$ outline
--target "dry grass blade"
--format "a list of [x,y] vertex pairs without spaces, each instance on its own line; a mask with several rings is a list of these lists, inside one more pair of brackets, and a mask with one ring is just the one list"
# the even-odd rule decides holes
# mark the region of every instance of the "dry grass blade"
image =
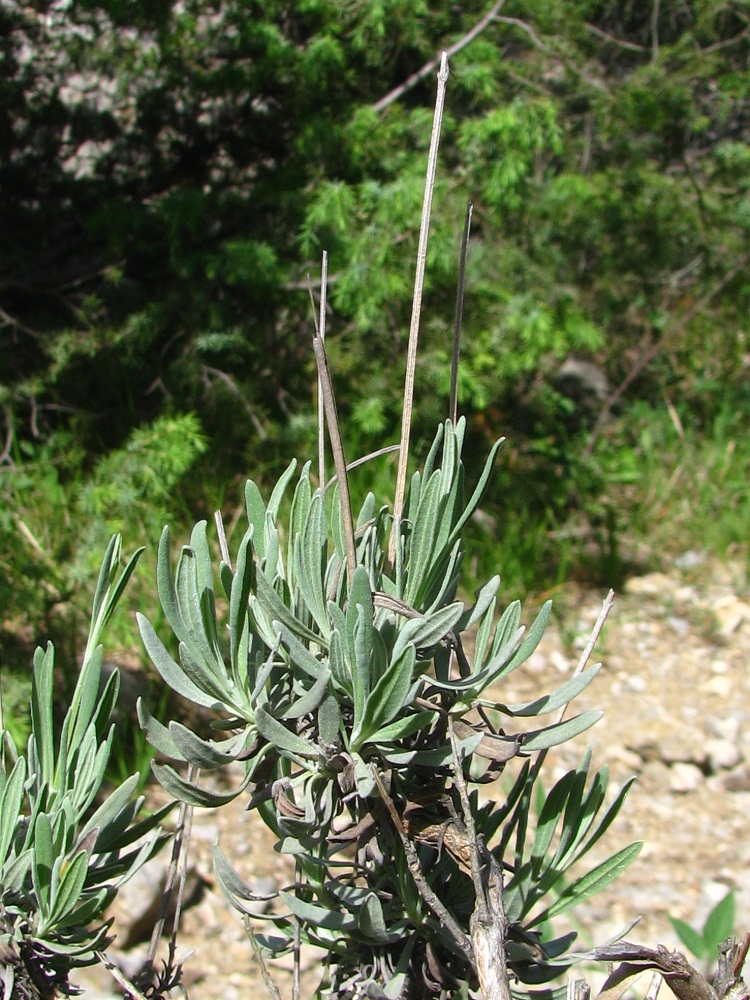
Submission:
[[473,202],[468,202],[467,207],[463,234],[460,255],[456,305],[454,322],[449,413],[450,419],[455,427],[457,419],[458,368],[460,353],[460,339],[462,323],[465,288],[465,272],[473,209]]
[[403,512],[406,484],[417,350],[431,209],[437,166],[437,160],[447,80],[449,75],[447,55],[443,53],[441,59],[432,132],[427,169],[418,247],[405,381],[400,451],[389,554],[391,562],[395,559],[396,544]]
[[320,391],[323,398],[327,424],[340,495],[345,541],[347,568],[347,578],[350,586],[357,566],[355,536],[350,497],[346,462],[340,432],[340,428],[331,378],[324,343],[316,324],[313,343],[319,378]]

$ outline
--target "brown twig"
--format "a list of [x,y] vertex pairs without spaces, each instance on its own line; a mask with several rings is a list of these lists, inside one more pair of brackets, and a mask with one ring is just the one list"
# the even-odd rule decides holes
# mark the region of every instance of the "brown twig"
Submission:
[[406,834],[402,821],[379,773],[377,767],[373,764],[370,769],[383,801],[403,846],[408,867],[417,888],[425,903],[448,932],[459,951],[474,968],[474,959],[471,941],[464,932],[431,887],[423,873],[416,850],[412,842]]
[[[374,110],[379,112],[384,110],[410,90],[417,86],[419,82],[433,72],[440,65],[441,59],[430,60],[404,82],[392,90],[373,105]],[[470,31],[446,50],[442,55],[449,60],[472,41],[493,22],[504,5],[505,0],[498,0],[488,13],[482,17]]]
[[[471,861],[471,874],[475,892],[475,906],[470,920],[471,938],[482,1000],[511,1000],[511,990],[508,972],[506,946],[509,925],[504,908],[504,889],[502,869],[490,851],[478,839],[458,746],[452,717],[449,717],[449,732],[453,762],[453,779],[459,794]],[[483,854],[480,859],[480,846]]]
[[389,547],[389,560],[394,561],[405,497],[417,351],[431,208],[434,189],[446,86],[449,73],[447,55],[444,51],[441,58],[431,139],[428,160],[418,247],[405,380],[399,461],[394,501],[393,522]]

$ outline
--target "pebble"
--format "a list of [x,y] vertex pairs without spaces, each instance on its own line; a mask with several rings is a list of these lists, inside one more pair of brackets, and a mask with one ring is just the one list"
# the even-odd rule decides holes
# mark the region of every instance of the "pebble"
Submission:
[[738,747],[736,743],[726,739],[715,738],[707,741],[704,748],[709,767],[714,772],[721,770],[731,770],[739,764],[742,758]]
[[750,621],[750,604],[740,600],[734,595],[728,595],[713,602],[712,608],[718,623],[720,633],[724,636],[728,636],[735,632],[741,625]]
[[643,576],[633,577],[627,580],[624,586],[624,593],[635,596],[664,596],[672,594],[677,587],[677,583],[664,573],[655,572]]
[[697,790],[703,782],[704,778],[703,774],[699,767],[692,763],[678,762],[673,765],[670,769],[669,778],[669,787],[672,792],[676,794],[683,794],[692,792]]
[[697,550],[688,550],[674,560],[674,564],[675,568],[681,571],[688,571],[693,569],[702,563],[705,557],[705,553]]

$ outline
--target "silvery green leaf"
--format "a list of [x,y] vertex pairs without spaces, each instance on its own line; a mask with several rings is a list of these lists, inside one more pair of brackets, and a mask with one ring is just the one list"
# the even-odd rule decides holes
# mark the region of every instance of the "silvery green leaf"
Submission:
[[274,523],[277,518],[282,500],[287,487],[297,467],[297,460],[293,458],[289,465],[282,475],[273,489],[268,505],[268,513],[273,517]]
[[282,643],[289,654],[292,664],[313,679],[318,678],[324,668],[323,662],[316,657],[307,647],[303,645],[286,625],[279,621],[273,621],[272,625],[274,630],[281,638]]
[[417,511],[413,523],[407,570],[407,580],[403,598],[408,604],[415,606],[433,555],[438,526],[438,520],[440,504],[440,474],[437,470],[423,486]]
[[27,876],[31,869],[34,858],[34,848],[26,848],[16,857],[0,867],[0,873],[4,890],[8,893],[20,893],[27,880]]
[[362,799],[366,799],[374,794],[376,785],[371,769],[358,753],[353,753],[352,758],[354,762],[354,777],[358,796]]
[[370,737],[370,742],[377,744],[401,741],[422,729],[430,726],[436,718],[437,712],[422,711],[414,714],[408,715],[382,727]]
[[500,576],[496,575],[482,587],[475,592],[475,602],[473,606],[466,608],[456,628],[457,632],[463,632],[470,628],[485,615],[490,608],[494,608],[497,592],[500,586],[501,580]]
[[454,526],[449,541],[450,545],[460,538],[464,527],[479,505],[487,485],[498,449],[505,439],[501,437],[493,446],[488,457],[483,470],[473,494],[460,517]]
[[[403,751],[384,748],[383,753],[384,759],[393,764],[399,766],[411,765],[416,766],[437,767],[452,764],[453,754],[451,745],[447,743],[442,746],[429,750],[411,750]],[[484,737],[483,732],[476,732],[471,738],[456,740],[460,756],[467,758],[472,755]]]
[[549,695],[542,696],[531,702],[511,705],[503,708],[504,711],[513,716],[523,717],[536,716],[553,711],[569,703],[589,685],[601,668],[601,664],[597,664],[572,678]]
[[171,572],[170,541],[169,529],[165,526],[160,537],[157,559],[157,588],[160,602],[170,627],[179,641],[189,641],[190,637],[188,629],[183,621]]
[[302,534],[297,536],[299,544],[295,546],[297,581],[311,615],[324,637],[328,638],[329,630],[324,583],[326,563],[327,533],[325,498],[322,490],[316,490],[312,500]]
[[509,674],[529,658],[536,649],[545,631],[550,617],[552,606],[552,601],[547,601],[542,608],[533,624],[513,657],[509,662],[504,670],[503,675]]
[[185,760],[202,770],[211,770],[234,761],[241,750],[245,748],[247,741],[247,733],[241,733],[219,744],[204,740],[199,737],[186,727],[175,721],[171,721],[169,725],[169,731],[176,746]]
[[34,851],[32,863],[32,880],[40,911],[43,919],[49,914],[50,891],[52,872],[55,858],[54,853],[52,832],[49,819],[46,813],[40,813],[37,818],[34,829]]
[[588,711],[563,722],[526,734],[524,739],[523,746],[523,751],[536,751],[541,750],[564,743],[590,728],[603,717],[603,711]]
[[374,892],[368,892],[358,912],[359,929],[367,938],[383,944],[398,940],[401,936],[401,930],[394,934],[388,932],[381,903],[377,896]]
[[437,428],[436,434],[424,463],[423,469],[423,473],[425,480],[429,479],[433,472],[435,462],[438,452],[443,441],[446,423],[440,423]]
[[301,693],[295,691],[295,696],[291,706],[283,712],[284,720],[298,719],[302,718],[316,710],[325,696],[331,676],[331,672],[327,667],[323,667],[317,679],[311,687]]
[[290,911],[304,924],[314,927],[339,932],[350,932],[358,928],[357,916],[344,911],[331,910],[325,907],[310,903],[287,891],[281,891],[279,895]]
[[636,842],[624,848],[566,887],[550,907],[534,917],[528,926],[532,926],[554,917],[583,902],[606,887],[625,870],[637,857],[643,846],[643,842]]
[[311,464],[308,460],[302,468],[292,500],[289,517],[289,535],[290,545],[294,538],[302,534],[309,514],[312,497],[312,489],[309,476]]
[[245,488],[245,499],[246,511],[250,527],[253,531],[253,536],[255,540],[255,547],[259,560],[263,561],[265,557],[265,535],[266,505],[256,484],[252,480],[247,480]]
[[158,752],[167,757],[184,762],[185,759],[177,747],[168,729],[159,722],[149,711],[146,707],[143,699],[139,697],[136,707],[138,721],[141,728],[146,734],[149,744]]
[[340,738],[340,732],[342,719],[340,707],[336,696],[331,693],[324,697],[319,707],[317,717],[319,736],[322,743],[331,746],[337,744]]
[[57,932],[64,931],[67,927],[78,929],[87,925],[96,920],[100,919],[116,896],[116,890],[110,886],[104,886],[92,894],[87,894],[86,899],[65,916],[55,921],[55,928]]
[[582,850],[578,851],[574,859],[577,860],[585,854],[604,834],[619,813],[626,797],[632,785],[635,780],[635,776],[631,776],[622,785],[614,801],[610,804],[605,813],[592,834],[584,846]]
[[374,493],[368,492],[357,517],[356,524],[356,530],[361,530],[366,524],[374,519],[376,508],[376,499]]
[[137,613],[136,617],[143,643],[152,662],[162,678],[169,686],[173,690],[195,704],[208,708],[220,710],[223,706],[222,702],[204,692],[187,676],[185,672],[171,657],[150,623],[142,614]]
[[284,624],[294,634],[303,641],[316,643],[325,644],[324,638],[314,632],[297,619],[292,612],[281,599],[264,573],[258,572],[256,576],[256,598],[261,609],[271,620],[275,619]]
[[[354,709],[354,721],[355,729],[361,726],[365,713],[370,693],[370,660],[372,653],[372,618],[368,614],[368,610],[360,604],[356,604],[357,619],[354,627],[351,644],[352,652],[352,667],[351,671]],[[350,610],[347,608],[347,620],[351,618]]]
[[416,659],[416,651],[414,645],[408,645],[400,657],[392,662],[387,671],[379,680],[367,698],[361,723],[357,724],[356,718],[351,737],[351,747],[356,750],[383,726],[392,721],[405,706],[406,699],[412,685],[413,672]]
[[152,770],[158,782],[172,795],[177,799],[190,805],[214,808],[231,802],[244,790],[251,778],[251,772],[247,773],[240,785],[235,790],[225,793],[215,793],[192,784],[185,780],[170,765],[160,765],[152,762]]
[[510,641],[511,637],[518,634],[521,618],[521,603],[517,599],[508,606],[498,622],[493,639],[491,655],[492,657],[496,656],[498,651]]
[[463,602],[455,602],[427,616],[411,619],[401,628],[392,653],[392,660],[397,659],[409,643],[413,644],[416,648],[431,647],[441,640],[452,630],[463,613],[464,607]]
[[115,831],[115,825],[123,810],[127,809],[128,813],[126,821],[122,826],[121,833],[127,827],[134,814],[132,796],[138,786],[138,775],[132,775],[116,787],[103,800],[99,806],[89,818],[79,833],[79,841],[83,839],[94,830],[98,831],[95,847],[96,853],[103,853],[111,848],[105,839]]
[[329,653],[329,663],[333,680],[336,685],[352,697],[353,692],[352,678],[345,661],[343,641],[340,633],[338,629],[334,629],[331,634]]
[[26,774],[26,761],[24,757],[19,757],[13,767],[0,796],[0,866],[2,866],[7,858],[13,841],[18,820],[22,814],[22,807],[24,796],[24,785]]
[[218,844],[214,844],[214,869],[220,888],[230,904],[243,914],[257,915],[258,911],[257,903],[274,899],[279,895],[275,892],[268,894],[255,894],[240,877],[219,848]]
[[258,539],[252,524],[241,540],[238,552],[235,572],[231,588],[229,623],[230,653],[230,661],[235,674],[241,669],[240,656],[240,649],[247,620],[249,595],[256,581],[256,573],[253,558],[253,543]]
[[319,752],[313,744],[289,730],[269,713],[265,708],[259,706],[256,711],[256,724],[261,735],[286,756],[309,758],[317,757]]
[[231,707],[237,710],[234,701],[234,682],[227,676],[224,664],[209,663],[201,657],[200,652],[196,647],[180,643],[179,647],[180,663],[185,674],[193,684],[207,696],[213,698],[214,704]]
[[[73,910],[80,898],[87,872],[89,856],[87,852],[81,851],[63,871],[64,859],[58,858],[53,869],[53,880],[51,892],[51,904],[47,927],[54,928]],[[47,928],[40,926],[40,934],[44,934]]]
[[53,707],[54,701],[53,681],[54,663],[54,646],[49,642],[45,651],[38,647],[34,655],[34,662],[31,701],[31,714],[32,736],[38,764],[38,772],[35,776],[40,784],[51,784],[53,780],[55,760]]

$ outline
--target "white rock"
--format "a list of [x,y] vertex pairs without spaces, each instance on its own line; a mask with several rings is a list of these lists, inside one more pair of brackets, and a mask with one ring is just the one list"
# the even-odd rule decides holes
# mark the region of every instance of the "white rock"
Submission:
[[706,741],[705,750],[709,766],[712,771],[729,770],[737,766],[742,758],[740,751],[736,743],[726,739],[717,738]]
[[682,762],[678,762],[670,768],[669,781],[670,790],[674,793],[681,794],[692,792],[696,790],[700,786],[703,781],[703,775],[699,767],[694,764]]

